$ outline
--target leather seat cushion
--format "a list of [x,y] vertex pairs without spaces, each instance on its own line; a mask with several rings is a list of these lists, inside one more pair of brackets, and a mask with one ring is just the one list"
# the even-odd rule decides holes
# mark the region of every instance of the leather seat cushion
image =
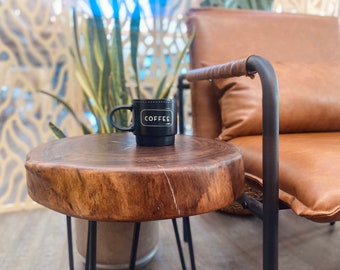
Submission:
[[[340,131],[340,83],[339,76],[340,64],[336,63],[327,63],[323,62],[311,63],[283,62],[272,63],[277,75],[279,86],[280,133],[318,132],[325,131]],[[222,123],[222,132],[219,139],[228,140],[237,136],[258,135],[262,133],[262,98],[261,85],[258,76],[253,80],[244,77],[215,80],[213,84],[216,88],[224,92],[219,102],[220,103]]]
[[[284,134],[280,136],[279,195],[280,200],[289,205],[296,214],[318,222],[340,221],[340,132],[328,132],[322,133]],[[243,154],[247,178],[256,182],[262,185],[262,136],[246,136],[233,139],[230,142],[238,146]]]

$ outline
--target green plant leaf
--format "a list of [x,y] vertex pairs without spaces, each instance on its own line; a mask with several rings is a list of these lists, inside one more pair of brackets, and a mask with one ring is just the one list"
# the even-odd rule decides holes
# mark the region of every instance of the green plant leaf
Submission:
[[107,45],[106,47],[107,40],[106,36],[105,29],[103,29],[104,26],[101,20],[101,18],[96,17],[93,19],[87,19],[94,22],[94,32],[92,36],[93,50],[94,55],[96,60],[96,63],[101,71],[104,69],[104,63],[106,59],[107,61]]
[[67,137],[66,136],[61,130],[61,129],[56,126],[56,125],[51,122],[49,122],[49,128],[50,128],[52,132],[55,137],[55,138],[59,139]]
[[84,20],[85,30],[85,35],[90,38],[88,38],[84,38],[84,54],[86,61],[86,68],[88,71],[87,73],[89,77],[89,82],[91,85],[91,89],[95,90],[98,86],[99,82],[99,73],[100,68],[97,63],[94,51],[95,51],[94,46],[93,38],[89,37],[94,37],[95,35],[94,29],[95,27],[95,23],[92,18],[87,18],[89,19]]
[[161,98],[163,94],[163,90],[167,79],[167,75],[168,74],[164,75],[158,86],[155,96],[155,98]]
[[101,117],[105,117],[105,111],[103,111],[102,107],[101,107],[94,90],[89,80],[89,76],[88,76],[82,60],[78,38],[78,31],[76,13],[75,9],[72,9],[72,14],[74,29],[73,33],[74,37],[75,45],[75,52],[73,52],[72,48],[70,51],[73,58],[75,62],[76,72],[76,76],[81,86],[83,91],[89,99],[93,102],[95,107],[96,107],[96,110]]
[[60,97],[46,91],[42,90],[38,90],[38,92],[45,94],[51,97],[57,101],[58,102],[62,104],[69,113],[73,116],[76,121],[80,126],[84,134],[88,134],[93,133],[90,131],[92,130],[88,128],[85,123],[82,122],[78,117],[74,111],[67,102],[66,102],[61,98]]
[[[180,55],[176,63],[174,72],[172,75],[172,77],[170,82],[166,88],[160,93],[158,98],[164,98],[168,97],[169,94],[174,83],[177,78],[179,70],[181,66],[181,63],[189,48],[194,38],[195,34],[195,29],[193,29],[191,34],[183,50],[182,50]],[[161,80],[160,84],[164,83]]]
[[93,51],[96,61],[96,65],[99,69],[98,76],[99,74],[99,83],[96,87],[96,93],[98,101],[105,112],[107,112],[109,108],[108,79],[110,75],[110,66],[108,50],[107,42],[108,42],[106,30],[103,22],[104,18],[103,13],[100,7],[97,3],[97,1],[90,1],[91,11],[92,9],[93,19],[89,21],[92,21],[94,25],[93,47],[94,53]]
[[139,41],[140,25],[140,7],[138,1],[136,1],[136,5],[132,15],[130,27],[130,33],[131,53],[131,61],[132,65],[135,75],[136,84],[137,92],[137,97],[141,99],[140,86],[139,75],[137,63],[138,55],[138,45]]
[[114,13],[114,26],[112,34],[113,41],[112,39],[111,53],[112,52],[111,56],[113,61],[112,63],[113,75],[112,79],[115,87],[114,91],[119,91],[119,96],[121,96],[123,100],[121,101],[125,102],[126,98],[126,86],[124,65],[123,50],[123,46],[121,36],[122,36],[121,32],[121,28],[119,12],[120,11],[118,1],[116,0],[112,0],[112,5]]

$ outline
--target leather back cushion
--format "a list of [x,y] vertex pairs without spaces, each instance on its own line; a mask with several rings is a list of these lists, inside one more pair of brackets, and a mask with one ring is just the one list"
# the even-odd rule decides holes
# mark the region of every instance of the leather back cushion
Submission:
[[[287,84],[287,95],[289,99],[285,104],[293,101],[298,98],[304,103],[313,100],[317,96],[320,102],[337,103],[326,96],[331,84],[338,84],[334,79],[338,69],[340,74],[340,69],[334,67],[333,62],[340,62],[340,37],[339,24],[336,18],[298,14],[292,14],[247,10],[233,10],[222,8],[203,8],[189,11],[187,19],[189,29],[194,27],[196,32],[194,41],[190,50],[191,68],[199,68],[203,66],[203,62],[218,64],[246,57],[252,54],[261,55],[274,64],[278,74],[280,91],[284,92]],[[221,100],[221,96],[228,94],[218,90],[215,86],[206,81],[199,81],[191,84],[192,102],[193,130],[195,135],[213,138],[218,136],[221,132],[222,117],[226,116],[225,111],[221,114],[219,101],[230,106],[239,106],[234,103],[240,96],[244,96],[242,105],[257,101],[250,100],[255,93],[243,90],[238,92],[232,91],[227,95],[231,95],[230,100]],[[294,102],[295,106],[288,106],[286,110],[299,109],[299,117],[303,118],[302,111],[310,117],[322,122],[323,118],[318,118],[322,112],[320,108],[316,109],[311,105],[307,107],[309,112],[303,110],[300,103]],[[239,120],[243,115],[245,109],[241,108],[233,113],[237,115],[233,120],[223,119],[224,125],[228,127],[230,122],[234,121],[233,125],[237,126]],[[247,78],[237,78],[238,87],[252,87],[253,81]],[[300,126],[297,122],[289,132],[297,130],[310,130],[312,124]],[[301,97],[302,91],[308,91],[303,86],[305,83],[312,86],[308,92],[313,96],[307,97]],[[255,133],[259,132],[260,125],[256,122],[247,121],[248,125],[254,126]],[[328,75],[329,62],[333,72]],[[293,118],[297,117],[296,111],[291,111]],[[283,128],[288,122],[281,122]],[[257,105],[250,108],[259,110]],[[289,131],[289,126],[284,129]],[[254,91],[260,94],[260,90]],[[280,64],[283,71],[280,71]],[[286,107],[281,103],[282,108]],[[228,107],[226,111],[231,111]]]
[[[316,63],[280,62],[272,63],[277,75],[279,86],[280,133],[320,132],[325,131],[340,131],[340,65],[336,63],[330,63],[320,62]],[[219,137],[225,141],[238,136],[255,135],[261,134],[262,128],[262,100],[261,85],[258,76],[253,80],[245,77],[233,78],[222,80],[216,80],[213,84],[218,90],[224,92],[219,101],[221,109],[222,128],[222,132]]]

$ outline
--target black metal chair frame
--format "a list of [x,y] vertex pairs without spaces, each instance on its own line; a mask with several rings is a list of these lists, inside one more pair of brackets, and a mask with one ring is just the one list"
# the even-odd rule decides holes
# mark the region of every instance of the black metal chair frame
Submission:
[[[279,149],[279,110],[278,106],[279,102],[277,77],[273,68],[269,61],[262,57],[253,55],[247,59],[246,65],[247,73],[243,75],[248,75],[248,73],[258,73],[261,81],[262,89],[262,152],[263,190],[263,198],[260,200],[250,197],[243,193],[237,200],[244,208],[248,209],[256,216],[263,220],[263,270],[273,270],[278,269],[278,213],[279,209],[278,188]],[[184,90],[189,89],[189,84],[184,82],[187,75],[181,75],[178,81],[179,120],[179,125],[180,133],[185,133],[184,112]],[[233,74],[231,73],[223,78],[241,76],[240,74]],[[201,79],[215,79],[213,77]],[[219,74],[218,70],[216,70],[215,74]]]

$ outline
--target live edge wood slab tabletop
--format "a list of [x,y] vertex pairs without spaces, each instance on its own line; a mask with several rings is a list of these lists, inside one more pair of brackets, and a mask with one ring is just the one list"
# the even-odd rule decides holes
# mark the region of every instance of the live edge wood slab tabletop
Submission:
[[25,166],[28,192],[31,198],[38,203],[53,210],[67,215],[89,220],[100,221],[138,221],[157,220],[189,216],[214,211],[226,206],[233,201],[242,193],[244,186],[244,173],[243,162],[239,150],[231,144],[221,141],[184,135],[176,135],[174,146],[150,147],[136,146],[134,134],[126,133],[124,134],[101,134],[72,137],[51,141],[35,148],[28,153]]

